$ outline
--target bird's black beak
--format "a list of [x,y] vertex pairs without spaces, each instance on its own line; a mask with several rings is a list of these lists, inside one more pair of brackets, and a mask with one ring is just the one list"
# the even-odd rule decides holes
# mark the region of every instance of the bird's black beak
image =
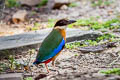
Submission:
[[75,23],[77,21],[73,20],[69,20],[68,23],[69,24]]

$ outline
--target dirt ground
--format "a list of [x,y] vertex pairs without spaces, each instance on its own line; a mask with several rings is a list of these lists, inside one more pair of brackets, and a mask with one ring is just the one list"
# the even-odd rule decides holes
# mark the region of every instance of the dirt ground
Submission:
[[[48,21],[49,19],[58,20],[62,18],[66,18],[78,20],[79,19],[84,19],[92,17],[99,17],[98,21],[101,22],[105,22],[103,21],[109,20],[116,17],[119,17],[120,15],[119,16],[120,10],[120,1],[118,0],[114,1],[113,3],[108,6],[101,6],[93,7],[91,1],[84,0],[79,1],[79,0],[74,2],[78,3],[76,7],[67,7],[67,9],[54,9],[56,10],[52,9],[51,10],[47,9],[41,9],[36,7],[32,7],[32,9],[26,8],[28,7],[12,8],[5,8],[7,9],[3,10],[3,14],[1,19],[0,22],[0,36],[6,36],[10,35],[19,34],[25,32],[26,32],[30,31],[26,29],[29,27],[34,27],[34,23],[38,22],[39,23],[41,24],[38,29],[42,29],[47,28]],[[11,22],[11,18],[14,13],[19,10],[25,10],[23,9],[27,10],[28,14],[27,19],[25,22],[22,22],[18,24],[12,24]]]
[[44,64],[40,64],[39,67],[37,67],[33,65],[33,61],[35,60],[35,57],[37,53],[37,49],[39,49],[35,46],[36,47],[30,46],[26,47],[26,51],[24,48],[20,48],[11,50],[14,55],[16,52],[16,59],[17,61],[22,63],[22,59],[26,61],[29,60],[30,54],[27,54],[29,49],[36,49],[36,50],[31,56],[31,60],[29,65],[31,69],[32,70],[27,72],[23,71],[24,77],[33,77],[33,79],[39,80],[119,80],[120,78],[120,76],[116,75],[108,75],[100,73],[101,70],[108,70],[114,68],[119,68],[120,66],[119,59],[120,61],[119,55],[120,49],[120,45],[116,46],[118,47],[109,48],[103,51],[94,53],[91,52],[87,53],[83,53],[77,49],[71,49],[73,50],[68,49],[64,49],[58,57],[55,62],[55,67],[52,66],[50,62],[48,65],[48,67],[50,71],[50,73],[47,73],[46,69]]
[[[100,73],[100,70],[106,70],[114,68],[119,68],[120,64],[119,66],[119,61],[120,59],[119,59],[114,63],[116,64],[112,64],[113,61],[117,59],[119,55],[118,53],[120,50],[119,51],[120,46],[117,47],[108,49],[104,51],[97,53],[81,53],[80,51],[76,50],[71,50],[65,49],[62,53],[57,59],[56,62],[56,66],[55,68],[50,65],[49,66],[50,71],[51,69],[51,73],[46,76],[48,77],[41,79],[43,80],[47,80],[45,79],[50,80],[111,80],[111,79],[108,78],[113,78],[112,80],[118,80],[120,79],[120,77],[119,77],[115,75],[107,75]],[[39,68],[42,70],[37,70],[38,73],[41,74],[44,72],[45,74],[46,70],[44,66],[43,68]],[[33,70],[35,71],[34,68]]]

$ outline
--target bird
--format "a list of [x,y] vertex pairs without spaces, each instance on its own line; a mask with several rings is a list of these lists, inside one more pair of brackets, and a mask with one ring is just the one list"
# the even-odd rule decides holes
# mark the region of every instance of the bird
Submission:
[[52,61],[52,66],[56,66],[55,65],[54,63],[57,57],[61,52],[65,46],[66,40],[66,31],[67,25],[77,22],[75,20],[61,19],[57,21],[54,26],[52,30],[48,35],[43,41],[40,47],[35,60],[33,63],[33,64],[37,66],[41,63],[44,63],[48,73],[50,72],[48,68],[47,64]]

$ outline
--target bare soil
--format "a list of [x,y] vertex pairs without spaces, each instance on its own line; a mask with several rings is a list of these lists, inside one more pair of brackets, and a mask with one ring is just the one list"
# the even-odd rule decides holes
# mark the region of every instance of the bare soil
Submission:
[[[28,7],[12,8],[8,8],[4,9],[2,13],[3,13],[2,17],[0,21],[0,36],[6,36],[10,35],[19,34],[21,33],[31,31],[27,28],[34,27],[34,23],[37,23],[36,22],[41,24],[38,29],[42,29],[47,28],[48,20],[51,19],[59,20],[59,19],[63,18],[76,19],[74,20],[80,19],[84,19],[92,17],[96,17],[98,16],[101,17],[97,20],[100,22],[103,22],[107,20],[109,20],[116,17],[119,17],[120,9],[120,1],[118,0],[114,1],[113,3],[108,6],[101,6],[93,7],[91,1],[83,0],[79,1],[76,1],[78,5],[75,7],[67,7],[67,9],[50,9],[52,10],[47,9],[34,7],[30,8]],[[23,22],[16,24],[12,24],[11,19],[12,15],[17,11],[19,10],[23,10],[23,9],[27,10],[28,14],[27,19],[25,22]]]

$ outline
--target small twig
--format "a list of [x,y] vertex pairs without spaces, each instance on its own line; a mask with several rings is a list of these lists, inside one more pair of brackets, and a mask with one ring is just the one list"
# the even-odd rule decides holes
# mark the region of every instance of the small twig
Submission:
[[28,65],[30,64],[31,58],[32,51],[31,53],[30,51],[30,56],[29,61],[27,65],[28,66],[29,66],[29,71],[30,69],[31,77],[32,75],[32,71],[30,66]]
[[119,51],[118,54],[119,56],[116,58],[118,59],[116,59],[109,64],[110,66],[114,64],[115,64],[115,61],[116,63],[119,59],[120,57]]
[[29,52],[30,56],[28,62],[27,61],[27,66],[29,66],[31,60],[31,56],[32,52],[30,49]]

